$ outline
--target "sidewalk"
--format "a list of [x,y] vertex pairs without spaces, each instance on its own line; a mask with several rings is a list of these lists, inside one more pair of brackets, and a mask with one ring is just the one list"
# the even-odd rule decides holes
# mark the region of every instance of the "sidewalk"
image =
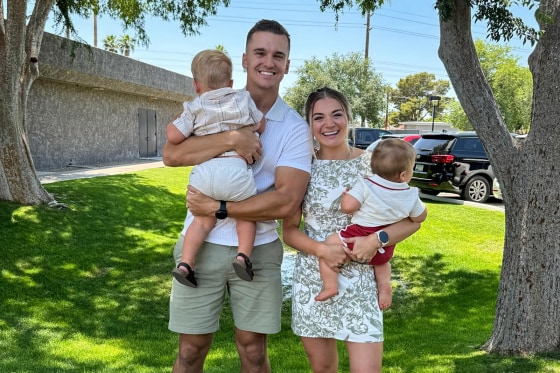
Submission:
[[465,205],[492,210],[505,212],[503,202],[499,201],[494,202],[490,200],[484,203],[473,202],[467,201],[462,200],[459,196],[451,193],[441,193],[437,196],[426,194],[419,192],[421,199],[424,199],[451,204]]
[[50,183],[68,180],[84,178],[90,178],[100,176],[106,176],[125,173],[133,172],[146,169],[165,167],[161,159],[162,158],[151,158],[147,159],[139,159],[132,163],[119,165],[95,167],[89,167],[85,166],[81,167],[66,167],[68,168],[60,171],[44,171],[46,172],[37,171],[38,177],[42,184]]

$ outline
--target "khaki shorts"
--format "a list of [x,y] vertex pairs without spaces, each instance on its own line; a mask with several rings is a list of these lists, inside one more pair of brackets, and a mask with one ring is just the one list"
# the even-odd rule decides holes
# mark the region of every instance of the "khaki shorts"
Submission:
[[[279,239],[270,243],[254,247],[251,258],[255,278],[250,282],[240,279],[232,268],[232,262],[237,254],[237,246],[225,246],[204,242],[196,258],[195,272],[199,287],[193,288],[181,284],[173,279],[170,301],[170,309],[169,330],[183,334],[206,334],[216,332],[219,328],[219,321],[226,294],[228,294],[235,326],[242,330],[265,334],[280,332],[280,316],[282,300],[281,267],[284,249]],[[180,260],[184,238],[181,234],[174,248],[174,258],[177,265]]]

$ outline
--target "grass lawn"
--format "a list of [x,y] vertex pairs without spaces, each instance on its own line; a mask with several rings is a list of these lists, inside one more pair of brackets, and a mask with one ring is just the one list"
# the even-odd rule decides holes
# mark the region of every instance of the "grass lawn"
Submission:
[[[71,208],[63,210],[0,203],[0,372],[169,372],[176,354],[177,336],[167,330],[168,302],[173,264],[171,252],[185,215],[184,191],[188,176],[188,168],[162,168],[121,175],[60,182],[46,185],[46,189]],[[419,233],[398,245],[393,262],[394,305],[385,313],[385,335],[384,372],[560,372],[560,354],[523,357],[490,356],[479,349],[491,333],[500,271],[504,224],[504,213],[459,205],[428,202],[429,216]],[[300,340],[290,331],[290,299],[283,304],[282,332],[269,337],[269,351],[273,372],[310,372]],[[227,307],[206,364],[205,372],[234,372],[239,370],[230,313]],[[340,372],[348,372],[344,347],[340,344],[341,363]]]

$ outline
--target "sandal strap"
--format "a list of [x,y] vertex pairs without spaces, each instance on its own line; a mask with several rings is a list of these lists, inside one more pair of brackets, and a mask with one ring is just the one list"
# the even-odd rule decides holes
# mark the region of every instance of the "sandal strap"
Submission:
[[242,257],[242,258],[244,261],[247,268],[252,268],[252,264],[249,257],[243,253],[238,253],[236,257]]
[[188,263],[184,262],[180,262],[177,266],[177,268],[182,267],[183,267],[187,270],[189,274],[193,272],[194,272],[192,268]]

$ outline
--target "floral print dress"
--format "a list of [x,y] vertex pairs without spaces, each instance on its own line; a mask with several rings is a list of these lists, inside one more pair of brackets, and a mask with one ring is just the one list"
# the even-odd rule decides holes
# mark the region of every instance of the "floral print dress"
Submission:
[[[383,341],[383,319],[378,304],[376,283],[372,266],[352,262],[344,266],[338,276],[339,294],[329,300],[318,302],[313,299],[321,291],[322,283],[319,273],[318,257],[298,252],[294,267],[292,309],[292,329],[297,336],[317,338],[333,338],[345,341],[367,343]],[[349,224],[350,216],[343,213],[340,208],[340,201],[343,191],[356,183],[357,179],[370,172],[371,153],[366,151],[359,157],[348,160],[314,160],[311,172],[311,179],[303,204],[304,226],[307,235],[317,241],[324,241],[326,237]]]

